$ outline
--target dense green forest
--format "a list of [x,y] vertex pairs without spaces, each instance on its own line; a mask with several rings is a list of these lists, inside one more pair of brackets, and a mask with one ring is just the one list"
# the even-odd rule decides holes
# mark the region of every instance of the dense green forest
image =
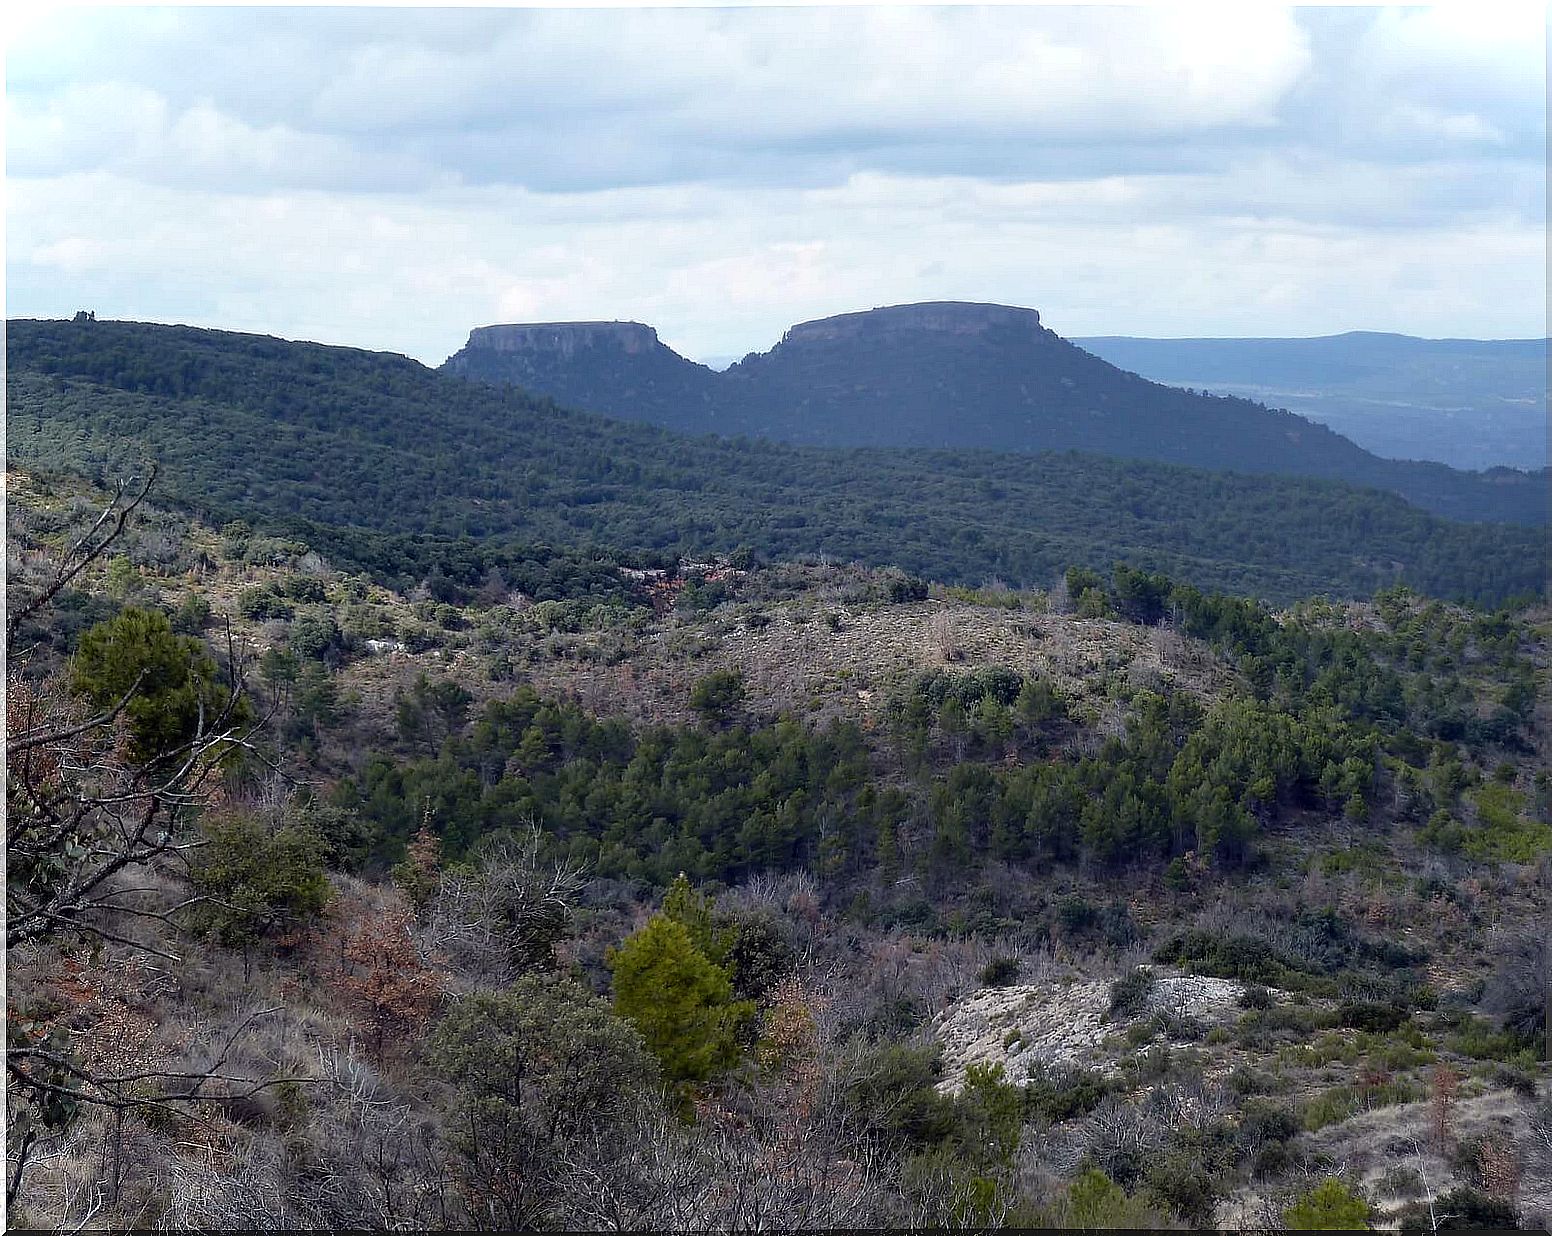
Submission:
[[[1334,629],[1320,606],[1285,624],[1254,603],[1216,596],[1122,567],[1109,580],[1075,569],[1068,584],[1086,604],[1147,625],[1172,620],[1232,658],[1248,689],[1207,707],[1185,691],[1139,692],[1127,699],[1125,729],[1079,759],[1052,759],[1053,752],[1070,746],[1075,724],[1058,689],[1048,680],[1012,671],[931,671],[889,702],[889,745],[874,753],[855,723],[811,729],[790,717],[760,719],[743,713],[737,675],[719,670],[696,687],[703,725],[638,731],[521,687],[466,725],[464,696],[436,754],[405,763],[378,756],[338,786],[334,802],[366,829],[353,843],[359,860],[394,858],[424,820],[434,820],[450,854],[536,821],[563,855],[606,876],[666,884],[677,873],[734,884],[760,872],[804,870],[835,883],[884,870],[892,881],[904,868],[940,894],[987,861],[1043,865],[1080,860],[1106,868],[1171,864],[1182,874],[1184,854],[1217,865],[1253,862],[1258,837],[1292,812],[1332,812],[1361,823],[1398,777],[1408,788],[1407,818],[1486,856],[1537,843],[1519,824],[1465,831],[1451,815],[1464,789],[1455,750],[1526,752],[1537,680],[1512,621],[1502,616],[1464,621],[1435,604],[1414,614],[1404,592],[1383,599],[1394,625],[1383,634]],[[1435,676],[1426,666],[1461,656],[1469,643],[1471,662],[1496,683],[1484,710],[1458,673]],[[405,736],[428,731],[438,695],[425,681],[400,709]],[[917,837],[913,858],[902,857],[901,836]]]
[[639,561],[750,548],[771,560],[810,555],[896,566],[941,581],[1045,584],[1074,562],[1104,567],[1118,560],[1214,589],[1286,600],[1309,594],[1360,595],[1400,581],[1431,594],[1488,603],[1539,592],[1544,579],[1544,538],[1537,529],[1449,524],[1388,495],[1331,482],[1217,473],[1073,454],[1014,455],[951,451],[816,450],[739,439],[691,438],[572,412],[514,390],[493,390],[431,371],[402,357],[225,333],[127,323],[16,322],[8,330],[8,441],[17,463],[108,478],[160,464],[162,495],[218,519],[251,518],[399,583],[437,571],[469,581],[497,562],[518,572],[543,596],[607,588],[599,563],[625,552]]

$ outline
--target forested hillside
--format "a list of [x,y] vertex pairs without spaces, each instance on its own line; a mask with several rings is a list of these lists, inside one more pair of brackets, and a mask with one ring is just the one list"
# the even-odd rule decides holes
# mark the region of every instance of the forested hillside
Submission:
[[1150,382],[1074,345],[1043,326],[1034,310],[950,302],[889,307],[798,324],[769,352],[752,354],[720,374],[682,359],[639,323],[584,323],[480,328],[444,369],[487,382],[513,384],[571,406],[689,432],[743,434],[798,444],[849,447],[925,447],[1029,452],[1071,450],[1212,469],[1334,479],[1396,492],[1431,512],[1456,519],[1546,523],[1546,476],[1504,472],[1485,477],[1434,464],[1380,459],[1324,425],[1244,398],[1211,395]]
[[1243,476],[1072,454],[1021,455],[949,451],[818,450],[741,439],[680,437],[652,428],[572,412],[516,390],[495,390],[433,371],[401,357],[226,333],[129,323],[17,321],[8,331],[8,448],[16,462],[109,478],[159,463],[162,493],[218,519],[253,518],[401,583],[439,572],[467,580],[498,560],[548,595],[600,585],[596,563],[620,555],[699,555],[745,548],[773,560],[813,554],[884,565],[949,582],[1045,584],[1075,562],[1103,568],[1118,560],[1210,587],[1286,599],[1320,592],[1353,597],[1399,581],[1436,595],[1492,602],[1541,590],[1545,540],[1535,529],[1447,523],[1394,497],[1325,481]]
[[722,563],[613,571],[607,593],[534,603],[493,567],[469,586],[442,577],[401,593],[242,521],[218,529],[147,499],[131,510],[78,479],[8,473],[8,1079],[10,1216],[14,1226],[510,1230],[984,1227],[1428,1227],[1440,1213],[1469,1226],[1535,1225],[1552,1213],[1552,1108],[1545,1095],[1545,912],[1552,869],[1545,606],[1480,613],[1390,588],[1367,602],[1271,608],[1138,570],[1068,570],[1051,590],[956,589],[850,565]]

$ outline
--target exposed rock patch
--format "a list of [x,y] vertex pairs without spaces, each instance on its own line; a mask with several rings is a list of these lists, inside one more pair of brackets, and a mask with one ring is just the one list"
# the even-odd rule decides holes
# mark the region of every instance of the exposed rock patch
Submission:
[[981,989],[955,1004],[934,1019],[933,1031],[944,1047],[945,1077],[939,1088],[957,1093],[970,1065],[1002,1065],[1006,1080],[1021,1086],[1042,1070],[1085,1066],[1113,1072],[1114,1065],[1101,1059],[1103,1042],[1136,1021],[1159,1014],[1187,1017],[1207,1024],[1231,1022],[1242,1013],[1238,1002],[1245,986],[1229,980],[1185,975],[1160,975],[1144,998],[1142,1008],[1134,1015],[1110,1019],[1110,983],[1102,981],[1051,982]]

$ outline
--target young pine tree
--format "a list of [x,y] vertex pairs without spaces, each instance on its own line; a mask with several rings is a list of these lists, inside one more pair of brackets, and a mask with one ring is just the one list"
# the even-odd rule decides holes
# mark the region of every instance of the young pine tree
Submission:
[[633,1025],[661,1064],[665,1080],[688,1083],[703,1081],[728,1070],[737,1062],[742,1032],[755,1011],[752,1002],[735,1000],[729,975],[697,946],[690,928],[664,910],[655,915],[611,955],[615,1013]]

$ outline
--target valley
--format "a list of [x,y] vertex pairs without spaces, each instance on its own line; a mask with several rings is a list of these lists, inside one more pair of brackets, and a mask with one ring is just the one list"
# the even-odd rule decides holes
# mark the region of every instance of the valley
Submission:
[[1375,453],[1393,459],[1426,459],[1474,470],[1502,467],[1536,470],[1547,464],[1547,348],[1545,340],[1430,340],[1368,332],[1306,339],[1165,340],[1104,337],[1074,340],[1080,346],[1117,365],[1169,384],[1239,396],[1286,409],[1327,425]]

